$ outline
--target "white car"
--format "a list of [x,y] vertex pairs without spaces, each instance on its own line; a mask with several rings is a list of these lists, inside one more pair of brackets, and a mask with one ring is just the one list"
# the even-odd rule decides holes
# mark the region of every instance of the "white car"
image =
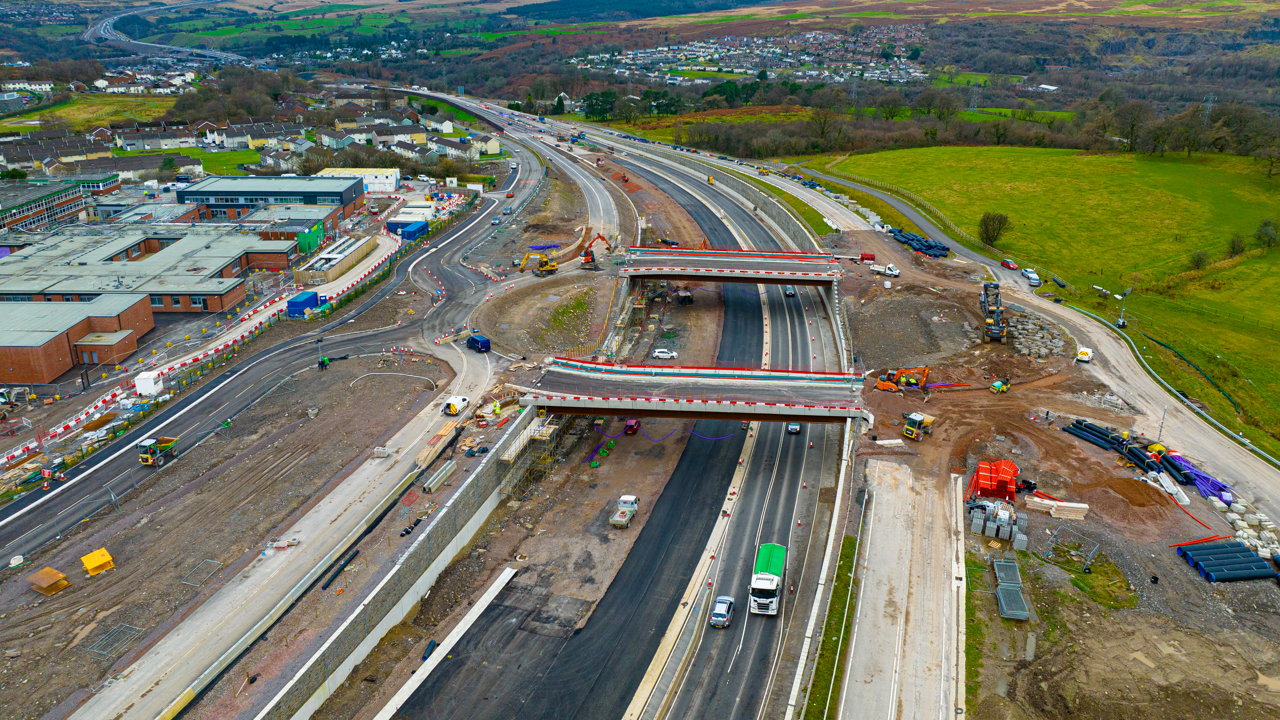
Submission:
[[654,359],[663,359],[665,360],[678,359],[678,353],[671,350],[660,348],[658,348],[652,351],[651,357]]
[[801,430],[801,425],[797,422],[789,422],[786,426],[786,432],[789,434],[800,434]]
[[1091,362],[1094,356],[1094,352],[1091,348],[1082,347],[1078,349],[1076,358],[1077,362],[1086,363]]

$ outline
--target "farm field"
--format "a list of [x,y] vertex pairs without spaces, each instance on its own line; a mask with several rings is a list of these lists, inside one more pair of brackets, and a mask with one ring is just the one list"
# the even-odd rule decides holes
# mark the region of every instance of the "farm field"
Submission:
[[[1271,350],[1280,313],[1273,300],[1280,287],[1280,249],[1259,249],[1251,237],[1262,218],[1275,218],[1280,187],[1268,182],[1248,158],[1214,154],[1152,156],[1129,154],[1093,154],[1070,150],[989,147],[904,150],[848,157],[808,159],[805,165],[829,172],[867,177],[897,185],[922,197],[975,237],[980,216],[987,211],[1007,213],[1011,226],[991,256],[1006,254],[1041,267],[1074,285],[1078,293],[1063,295],[1102,316],[1118,316],[1118,301],[1098,299],[1094,284],[1114,292],[1134,287],[1125,307],[1131,335],[1142,347],[1143,333],[1174,347],[1212,377],[1240,405],[1241,411],[1176,355],[1151,342],[1145,345],[1144,358],[1176,387],[1208,405],[1217,420],[1242,431],[1262,448],[1280,449],[1273,430],[1280,426],[1280,366]],[[1227,258],[1227,244],[1235,232],[1247,237],[1250,251],[1238,258]],[[1208,254],[1209,267],[1192,272],[1191,257],[1197,250]]]
[[174,103],[177,98],[161,96],[128,97],[101,95],[77,95],[70,102],[45,110],[39,110],[0,120],[0,131],[40,130],[40,118],[46,115],[55,116],[66,122],[75,130],[89,129],[114,122],[126,122],[132,120],[150,120],[165,114]]
[[617,121],[606,123],[615,129],[652,140],[672,143],[673,131],[676,125],[687,126],[698,122],[717,123],[788,122],[807,120],[810,112],[803,108],[791,106],[747,106],[734,109],[713,110],[680,115],[649,118],[641,118],[639,122],[633,125]]
[[[479,119],[470,113],[452,106],[442,101],[430,99],[415,98],[415,101],[425,105],[430,105],[435,107],[442,113],[449,112],[454,114],[455,121],[464,123],[473,122],[479,122]],[[429,120],[437,116],[424,116]]]
[[213,153],[191,148],[183,148],[175,150],[152,150],[134,151],[114,150],[114,155],[123,156],[140,155],[173,152],[199,159],[206,173],[218,175],[246,175],[247,173],[238,169],[237,164],[253,164],[260,161],[260,153],[255,150],[237,150]]

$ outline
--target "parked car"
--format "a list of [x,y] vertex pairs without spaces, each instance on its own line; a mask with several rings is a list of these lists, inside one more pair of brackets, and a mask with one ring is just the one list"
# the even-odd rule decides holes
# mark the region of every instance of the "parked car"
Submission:
[[797,422],[788,422],[786,428],[787,434],[799,434],[801,430],[801,425]]
[[1013,270],[1017,270],[1018,266],[1013,260],[1009,259],[1004,259],[1001,263],[1002,266],[1008,269]]
[[712,627],[721,628],[727,628],[731,625],[734,609],[734,598],[731,596],[723,595],[715,598],[709,618],[709,623]]
[[1026,277],[1030,286],[1034,288],[1035,287],[1039,287],[1043,284],[1037,273],[1032,271],[1028,273],[1027,272]]
[[650,356],[654,359],[678,359],[678,353],[669,349],[659,348],[655,348]]

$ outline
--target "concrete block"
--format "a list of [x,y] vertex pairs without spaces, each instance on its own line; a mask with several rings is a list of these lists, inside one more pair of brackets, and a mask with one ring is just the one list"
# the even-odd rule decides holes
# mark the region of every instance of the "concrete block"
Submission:
[[1232,525],[1235,529],[1239,531],[1243,531],[1248,528],[1247,523],[1242,519],[1236,519],[1232,521]]
[[1013,543],[1013,547],[1015,550],[1026,551],[1028,546],[1028,536],[1024,534],[1018,533],[1014,538]]
[[1016,524],[1019,530],[1025,532],[1029,521],[1029,516],[1025,513],[1018,516]]
[[993,521],[987,521],[984,534],[987,537],[995,537],[997,530],[997,524]]
[[997,538],[1004,540],[1010,540],[1012,535],[1012,527],[1008,525],[999,525],[997,531]]
[[1233,511],[1225,514],[1224,516],[1228,523],[1232,523],[1233,524],[1237,521],[1241,519],[1241,515]]
[[1228,506],[1216,497],[1210,497],[1209,502],[1215,511],[1220,512],[1225,512],[1228,510]]
[[971,533],[980,535],[983,534],[985,524],[985,520],[979,516],[971,522]]
[[1242,514],[1247,512],[1247,508],[1243,503],[1235,502],[1230,505],[1230,509],[1232,513]]

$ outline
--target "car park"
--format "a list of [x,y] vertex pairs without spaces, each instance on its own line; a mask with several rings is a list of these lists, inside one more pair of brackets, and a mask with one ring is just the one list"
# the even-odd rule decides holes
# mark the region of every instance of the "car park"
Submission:
[[1017,270],[1018,266],[1013,260],[1009,259],[1004,259],[1001,263],[1002,266],[1008,269],[1013,270]]
[[731,596],[723,595],[715,598],[711,610],[709,617],[709,623],[712,627],[721,628],[728,628],[731,624],[734,611],[734,598]]
[[650,356],[654,359],[678,359],[678,353],[669,349],[659,348],[655,348]]

